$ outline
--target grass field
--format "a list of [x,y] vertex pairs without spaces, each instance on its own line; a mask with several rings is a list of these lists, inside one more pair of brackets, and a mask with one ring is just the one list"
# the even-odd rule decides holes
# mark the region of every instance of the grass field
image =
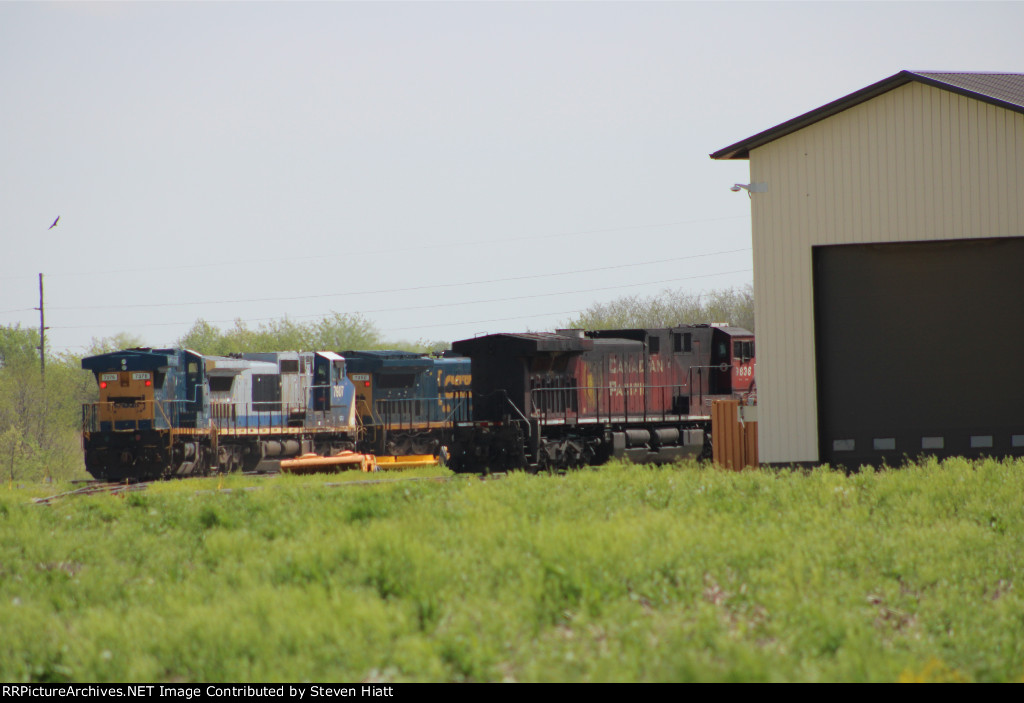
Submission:
[[[1024,675],[1024,463],[952,461],[846,476],[831,471],[727,473],[694,465],[659,468],[616,465],[559,476],[512,475],[497,481],[474,478],[345,486],[329,485],[367,475],[208,479],[165,483],[124,496],[67,497],[45,507],[30,500],[62,489],[51,485],[0,487],[0,680],[13,681],[888,681],[911,680],[1020,681]],[[443,475],[440,469],[402,475]]]

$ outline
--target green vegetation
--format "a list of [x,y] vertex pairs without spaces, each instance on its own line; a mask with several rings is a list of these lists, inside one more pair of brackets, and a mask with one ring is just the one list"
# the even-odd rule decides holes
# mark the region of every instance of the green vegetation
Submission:
[[752,331],[755,327],[752,285],[736,288],[714,290],[704,293],[693,293],[680,289],[663,291],[660,295],[648,296],[627,296],[615,299],[607,303],[595,303],[577,316],[560,325],[567,328],[598,329],[660,328],[688,324],[723,322]]
[[94,401],[96,392],[92,375],[81,370],[79,357],[51,356],[47,359],[45,386],[42,380],[38,351],[39,341],[38,331],[14,326],[0,327],[0,474],[5,482],[41,479],[63,479],[84,476],[79,435],[82,403]]
[[240,320],[236,321],[234,328],[222,330],[202,320],[197,320],[189,332],[177,341],[175,346],[189,348],[204,354],[223,355],[234,353],[291,350],[345,350],[400,349],[423,352],[447,349],[448,343],[422,340],[413,343],[386,341],[374,324],[361,315],[334,313],[319,320],[302,323],[286,318],[265,323],[253,330]]
[[241,476],[165,483],[125,496],[67,497],[43,507],[29,498],[59,492],[52,486],[0,488],[0,679],[7,681],[405,681],[773,681],[1020,680],[1024,674],[1024,510],[1024,462],[947,460],[893,471],[723,472],[695,465],[658,468],[615,465],[558,476],[511,475],[499,481],[476,478],[339,486],[341,480],[366,480],[368,475],[255,479]]

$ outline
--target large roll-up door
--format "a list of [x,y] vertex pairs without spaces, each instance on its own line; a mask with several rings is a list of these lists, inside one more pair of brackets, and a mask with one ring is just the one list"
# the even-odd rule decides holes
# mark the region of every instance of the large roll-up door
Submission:
[[893,465],[920,454],[981,456],[1024,455],[1024,237],[926,242],[848,245],[814,247],[813,257],[820,460],[852,467],[865,463]]

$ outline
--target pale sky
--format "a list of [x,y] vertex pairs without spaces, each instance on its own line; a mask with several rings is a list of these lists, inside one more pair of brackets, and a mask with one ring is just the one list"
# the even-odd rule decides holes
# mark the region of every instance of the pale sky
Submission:
[[368,2],[180,3],[0,2],[0,325],[38,327],[38,278],[44,273],[49,346],[80,353],[91,339],[128,331],[154,346],[170,345],[200,317],[226,328],[238,317],[254,326],[271,319],[314,320],[330,312],[363,313],[391,340],[454,340],[491,332],[553,329],[594,302],[677,287],[699,292],[751,282],[749,199],[729,186],[750,180],[746,162],[713,162],[707,154],[903,70],[1024,72],[1024,4],[1019,2],[417,3]]

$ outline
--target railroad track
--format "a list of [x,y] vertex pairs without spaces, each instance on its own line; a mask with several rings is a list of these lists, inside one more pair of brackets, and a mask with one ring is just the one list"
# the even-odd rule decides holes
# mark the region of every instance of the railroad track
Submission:
[[96,480],[89,480],[85,486],[69,491],[42,498],[32,499],[35,504],[49,504],[53,501],[65,497],[79,495],[91,495],[103,493],[114,494],[121,494],[129,492],[142,491],[148,487],[149,482],[137,483],[114,483]]

